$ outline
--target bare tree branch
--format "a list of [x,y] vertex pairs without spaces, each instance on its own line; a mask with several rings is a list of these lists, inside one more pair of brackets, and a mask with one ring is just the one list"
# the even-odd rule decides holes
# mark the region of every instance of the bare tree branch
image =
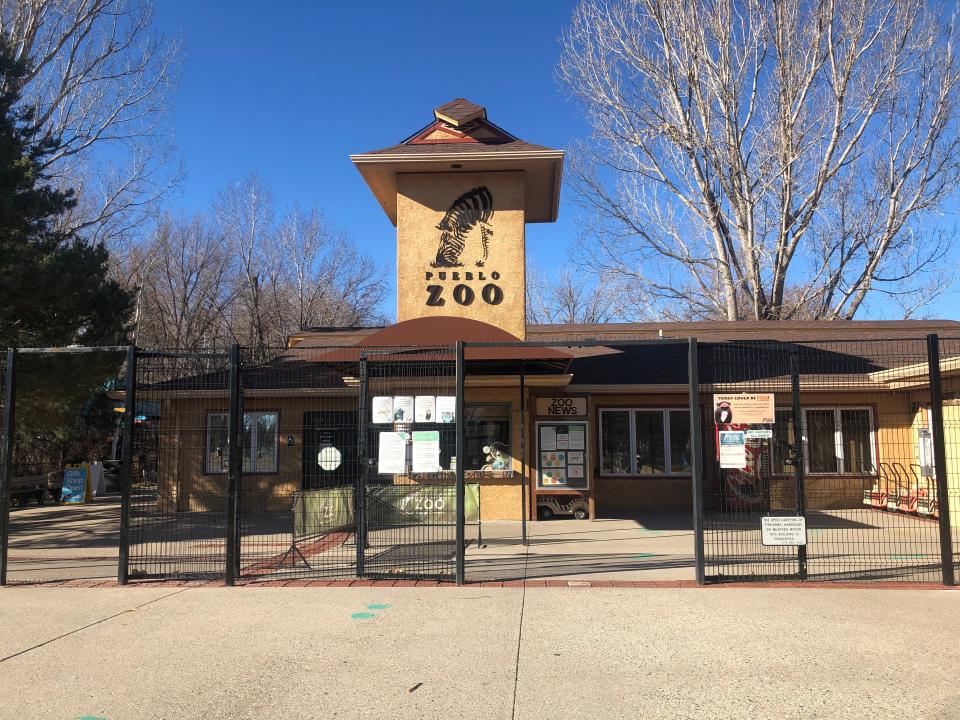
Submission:
[[904,298],[903,311],[915,313],[917,299],[933,300],[928,279],[941,271],[950,238],[935,225],[936,211],[954,196],[960,173],[960,138],[957,121],[960,73],[954,50],[955,28],[924,0],[777,0],[583,0],[564,37],[558,77],[594,127],[592,139],[577,148],[571,166],[573,192],[592,219],[583,260],[596,273],[632,281],[645,306],[673,316],[736,319],[853,318],[872,297]]

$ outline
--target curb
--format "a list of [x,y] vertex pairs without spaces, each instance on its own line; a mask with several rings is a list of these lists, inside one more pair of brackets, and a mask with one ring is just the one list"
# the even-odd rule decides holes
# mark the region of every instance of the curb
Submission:
[[[467,582],[464,586],[470,588],[673,588],[692,589],[793,589],[922,590],[960,590],[959,587],[930,582],[814,582],[785,581],[713,583],[701,587],[691,580],[552,580],[520,580]],[[341,579],[284,579],[237,582],[236,587],[252,588],[277,587],[416,587],[453,588],[459,587],[451,582],[431,580],[396,579],[382,580],[345,578]],[[33,582],[29,581],[7,583],[7,588],[113,588],[120,587],[115,580],[106,580],[101,578]],[[126,587],[130,588],[159,587],[226,587],[222,579],[209,580],[133,580]]]

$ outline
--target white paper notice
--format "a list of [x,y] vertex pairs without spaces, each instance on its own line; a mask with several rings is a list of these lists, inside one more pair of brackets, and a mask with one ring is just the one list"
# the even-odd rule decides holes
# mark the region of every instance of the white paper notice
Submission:
[[564,433],[556,433],[556,445],[558,449],[569,449],[569,436]]
[[440,436],[439,431],[417,431],[412,434],[413,443],[412,458],[412,471],[416,473],[432,473],[440,471]]
[[395,396],[393,406],[393,421],[399,423],[412,423],[414,418],[414,396]]
[[567,452],[567,462],[571,464],[584,464],[584,456],[583,452]]
[[427,423],[436,422],[436,407],[435,396],[416,396],[415,401],[415,421],[419,423]]
[[379,435],[378,474],[401,474],[406,472],[406,447],[408,436],[407,432],[381,432]]
[[393,396],[375,396],[372,402],[372,409],[373,423],[391,423],[393,420]]
[[555,428],[548,426],[542,426],[540,430],[540,451],[551,451],[557,449],[557,441]]
[[569,429],[569,449],[580,450],[585,449],[585,430],[583,426],[571,426]]
[[452,423],[456,422],[456,396],[436,396],[436,415],[439,423]]
[[746,468],[745,437],[744,432],[740,431],[719,431],[719,459],[721,468],[738,469]]
[[583,465],[567,465],[567,473],[570,478],[580,478],[584,477],[584,470]]

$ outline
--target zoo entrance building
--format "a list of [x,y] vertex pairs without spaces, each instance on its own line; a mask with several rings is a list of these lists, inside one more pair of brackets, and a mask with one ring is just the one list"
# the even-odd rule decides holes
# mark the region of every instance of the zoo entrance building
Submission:
[[[532,325],[525,318],[525,226],[557,220],[564,152],[523,141],[493,123],[482,106],[459,98],[435,109],[428,124],[397,145],[350,157],[397,233],[397,323],[386,327],[312,328],[299,332],[273,353],[244,352],[233,380],[226,369],[197,360],[188,373],[152,373],[148,356],[140,361],[139,399],[159,407],[152,450],[141,452],[140,463],[155,467],[151,508],[134,493],[131,532],[135,541],[140,515],[156,512],[180,524],[193,514],[238,512],[236,572],[302,568],[390,573],[413,566],[427,576],[442,575],[448,546],[459,501],[465,522],[456,541],[481,553],[483,527],[560,517],[582,519],[684,517],[694,530],[699,577],[942,578],[953,564],[960,481],[957,428],[960,423],[960,323],[950,321],[728,322]],[[242,398],[242,467],[230,491],[230,411]],[[131,547],[131,564],[149,575],[151,558]],[[797,538],[794,518],[806,520]]]

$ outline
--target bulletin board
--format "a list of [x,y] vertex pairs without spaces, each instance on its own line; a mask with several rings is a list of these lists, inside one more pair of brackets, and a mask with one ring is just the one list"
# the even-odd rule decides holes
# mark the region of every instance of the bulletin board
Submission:
[[538,422],[538,462],[537,489],[548,490],[560,490],[567,489],[580,491],[589,489],[587,422]]

